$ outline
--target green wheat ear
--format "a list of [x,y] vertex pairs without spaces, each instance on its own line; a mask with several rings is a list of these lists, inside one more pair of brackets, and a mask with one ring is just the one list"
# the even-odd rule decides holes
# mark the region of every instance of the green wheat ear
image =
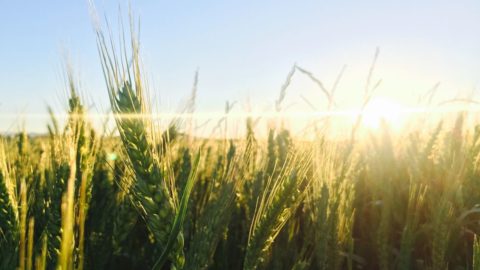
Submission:
[[233,212],[234,211],[236,198],[235,193],[245,180],[241,176],[236,178],[237,170],[241,170],[239,163],[242,158],[246,158],[251,153],[247,147],[245,154],[241,156],[235,156],[235,146],[231,143],[225,171],[218,180],[218,184],[213,186],[211,192],[204,192],[210,194],[201,194],[209,197],[202,211],[199,215],[196,228],[187,253],[185,269],[189,270],[200,269],[207,269],[212,265],[214,253],[221,238],[226,231]]
[[[135,175],[134,187],[136,200],[140,209],[144,211],[147,224],[150,231],[154,236],[160,250],[168,250],[168,257],[174,269],[182,269],[185,261],[183,251],[184,240],[181,228],[179,228],[178,217],[182,215],[183,209],[179,209],[175,203],[176,193],[175,189],[170,189],[166,179],[162,173],[161,161],[153,139],[149,132],[150,126],[148,119],[149,114],[143,101],[143,89],[139,64],[138,49],[137,41],[132,33],[132,48],[133,62],[132,66],[126,58],[122,60],[126,62],[122,65],[117,61],[115,51],[107,49],[106,43],[102,32],[98,29],[97,33],[98,41],[98,47],[102,60],[103,69],[112,107],[121,139],[129,160],[130,167]],[[172,247],[172,232],[176,231],[175,242]]]
[[200,153],[198,153],[195,159],[194,164],[183,191],[178,210],[175,216],[167,244],[164,249],[160,258],[156,262],[153,267],[154,270],[161,269],[166,262],[170,253],[175,251],[175,244],[178,243],[178,239],[181,238],[183,241],[183,232],[182,234],[183,225],[187,211],[188,203],[193,187],[195,183],[198,165],[200,160]]
[[311,162],[311,157],[309,153],[305,153],[301,159],[299,155],[290,153],[278,175],[274,178],[270,177],[263,194],[258,203],[250,230],[245,258],[243,269],[247,270],[260,268],[266,264],[269,250],[280,231],[293,214],[304,197],[307,183],[306,174]]
[[[144,119],[135,117],[129,118],[127,117],[117,118],[117,123],[125,149],[136,177],[134,185],[136,193],[136,197],[145,211],[147,223],[151,231],[162,248],[166,248],[168,241],[170,232],[173,226],[174,217],[177,210],[174,204],[165,180],[162,175],[158,159],[155,155],[151,141],[148,135]],[[129,83],[127,81],[119,93],[115,101],[116,112],[120,115],[139,114],[142,112],[142,105],[140,100],[133,92]],[[181,233],[177,241],[176,248],[177,250],[170,256],[177,268],[183,267],[183,239]]]

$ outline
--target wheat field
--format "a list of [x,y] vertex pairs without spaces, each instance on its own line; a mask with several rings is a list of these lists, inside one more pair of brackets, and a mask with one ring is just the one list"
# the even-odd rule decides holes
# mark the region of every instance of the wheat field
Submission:
[[[301,140],[282,125],[271,125],[266,139],[257,135],[256,120],[248,116],[243,124],[246,132],[238,138],[199,138],[189,133],[185,119],[176,119],[166,128],[158,127],[151,118],[151,104],[147,98],[136,36],[131,33],[131,43],[117,44],[97,28],[97,44],[116,129],[111,133],[94,128],[73,76],[69,76],[68,120],[62,125],[51,110],[47,136],[30,137],[27,130],[12,136],[2,136],[0,143],[0,269],[79,269],[373,269],[480,269],[480,242],[478,238],[480,210],[480,127],[467,121],[469,113],[457,112],[453,119],[437,119],[432,128],[418,127],[393,135],[386,122],[371,136],[360,136],[358,130],[361,120],[354,123],[348,136],[338,140],[326,135],[325,126],[315,126],[312,139]],[[227,121],[219,122],[219,129],[226,129]],[[312,76],[309,72],[297,66],[297,71]],[[279,108],[284,94],[276,101]]]

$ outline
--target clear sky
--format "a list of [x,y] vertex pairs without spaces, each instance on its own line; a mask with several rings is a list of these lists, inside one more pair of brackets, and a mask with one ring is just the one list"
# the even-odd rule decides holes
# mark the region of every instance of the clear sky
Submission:
[[[394,99],[409,106],[437,82],[441,82],[439,98],[450,98],[457,95],[478,91],[480,80],[480,1],[446,1],[442,0],[414,1],[205,1],[132,1],[133,11],[140,17],[142,54],[151,88],[155,93],[157,105],[166,110],[173,110],[189,95],[195,70],[199,68],[200,76],[198,98],[198,111],[222,111],[226,100],[238,100],[240,110],[248,98],[256,109],[262,110],[271,107],[290,68],[295,63],[311,71],[328,86],[332,84],[343,65],[347,65],[345,75],[338,89],[337,101],[345,108],[355,106],[361,98],[366,75],[376,47],[381,51],[375,76],[384,80],[376,95]],[[29,131],[45,131],[43,119],[29,119],[28,114],[45,113],[47,103],[60,111],[66,107],[65,86],[62,65],[65,50],[70,55],[88,105],[98,111],[106,111],[107,97],[96,49],[95,39],[87,4],[85,0],[15,1],[0,0],[0,115],[19,115],[14,118],[0,118],[0,131],[16,131],[20,125],[17,121],[23,119]],[[294,78],[286,98],[299,105],[302,101],[298,98],[301,94],[320,107],[323,99],[315,85],[300,75]],[[128,1],[95,1],[99,14],[106,14],[112,24],[117,21],[119,2],[125,12],[128,6]]]

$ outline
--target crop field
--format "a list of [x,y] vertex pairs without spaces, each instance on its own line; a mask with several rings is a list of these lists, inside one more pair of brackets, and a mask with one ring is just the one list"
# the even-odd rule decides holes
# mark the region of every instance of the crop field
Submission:
[[[131,37],[113,38],[98,27],[96,31],[99,56],[114,122],[112,129],[96,127],[83,100],[74,73],[67,69],[68,116],[64,124],[51,109],[47,135],[30,136],[28,130],[0,137],[0,269],[74,269],[78,270],[97,269],[295,269],[400,269],[480,269],[480,133],[470,112],[460,111],[430,121],[431,125],[423,125],[423,113],[415,114],[416,126],[393,132],[390,122],[381,120],[373,133],[365,130],[366,114],[358,114],[343,137],[331,136],[329,129],[335,125],[335,116],[319,116],[321,121],[308,123],[309,136],[301,137],[291,130],[281,117],[282,105],[289,79],[275,101],[279,117],[267,123],[260,122],[256,116],[246,116],[242,121],[242,133],[235,137],[227,136],[229,118],[222,118],[215,127],[216,136],[200,137],[191,132],[191,117],[195,117],[195,91],[185,110],[163,127],[152,119],[153,104],[148,97],[137,38],[132,30]],[[365,92],[364,108],[368,108],[375,86],[370,73]],[[315,78],[310,72],[295,65],[292,71]],[[333,92],[325,91],[325,95],[333,105]],[[267,134],[261,136],[259,130],[267,129]]]

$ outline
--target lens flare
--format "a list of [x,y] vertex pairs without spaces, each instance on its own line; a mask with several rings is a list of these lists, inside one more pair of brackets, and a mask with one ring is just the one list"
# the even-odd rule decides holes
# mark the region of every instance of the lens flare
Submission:
[[382,121],[384,121],[392,128],[399,128],[404,120],[404,110],[403,106],[399,103],[385,98],[373,98],[368,104],[363,112],[362,121],[365,126],[371,129],[378,129]]

